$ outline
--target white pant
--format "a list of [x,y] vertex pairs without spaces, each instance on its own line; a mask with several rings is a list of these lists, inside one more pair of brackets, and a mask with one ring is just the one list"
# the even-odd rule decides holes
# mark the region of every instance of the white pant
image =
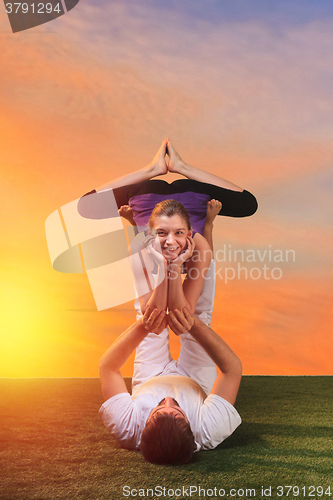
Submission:
[[[134,363],[134,372],[132,382],[132,393],[135,394],[139,387],[148,380],[153,377],[165,375],[181,375],[188,376],[200,385],[207,395],[209,394],[217,376],[216,365],[204,350],[192,336],[188,333],[180,335],[181,347],[180,353],[178,361],[173,360],[170,353],[169,342],[169,331],[167,326],[159,336],[150,332],[137,348]],[[215,261],[212,260],[205,279],[201,293],[199,297],[194,315],[209,326],[211,321],[215,295],[216,284]],[[142,316],[139,299],[137,298],[135,302],[135,308],[137,312],[137,320]]]

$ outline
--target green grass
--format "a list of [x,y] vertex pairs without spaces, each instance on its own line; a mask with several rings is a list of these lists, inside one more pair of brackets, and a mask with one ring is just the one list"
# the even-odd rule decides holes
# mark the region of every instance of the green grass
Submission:
[[[140,453],[121,449],[104,428],[97,414],[102,399],[98,379],[0,379],[1,436],[0,441],[0,500],[42,500],[69,499],[113,500],[136,497],[123,495],[123,485],[138,489],[154,488],[159,485],[168,489],[195,486],[205,489],[224,488],[228,494],[231,488],[256,489],[256,495],[239,494],[232,498],[262,498],[261,487],[273,486],[271,498],[278,498],[276,487],[280,485],[306,486],[304,497],[302,489],[298,498],[331,498],[327,495],[309,496],[309,486],[330,486],[333,500],[333,474],[332,470],[333,442],[332,410],[333,404],[333,377],[244,377],[236,405],[244,421],[237,431],[215,450],[197,453],[191,463],[182,467],[157,466],[144,462]],[[175,496],[142,495],[135,498],[191,498],[185,493]],[[223,498],[209,493],[199,495],[192,492],[192,498]]]

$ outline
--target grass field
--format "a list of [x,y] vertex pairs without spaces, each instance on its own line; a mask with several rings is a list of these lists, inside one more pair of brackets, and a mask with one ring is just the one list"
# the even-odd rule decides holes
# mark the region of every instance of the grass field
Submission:
[[[306,498],[333,498],[333,426],[332,422],[333,392],[333,377],[260,377],[252,376],[243,378],[236,406],[243,419],[243,423],[230,438],[213,451],[197,453],[191,463],[182,467],[156,466],[145,462],[139,453],[121,449],[104,428],[97,414],[102,399],[98,379],[0,379],[1,402],[0,500],[43,500],[66,499],[116,500],[126,498],[221,498],[225,489],[224,498]],[[299,487],[288,493],[288,488],[277,488],[288,485]],[[125,485],[134,490],[131,495]],[[267,489],[272,486],[271,495]],[[263,486],[267,491],[262,495]]]

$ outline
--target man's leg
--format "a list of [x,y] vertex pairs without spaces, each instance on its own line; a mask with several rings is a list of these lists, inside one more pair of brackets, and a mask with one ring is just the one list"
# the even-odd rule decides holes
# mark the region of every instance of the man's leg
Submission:
[[[178,364],[187,374],[191,378],[197,382],[203,389],[208,396],[217,376],[216,365],[201,346],[192,336],[190,333],[180,334],[181,348]],[[215,296],[216,282],[215,261],[212,260],[204,282],[201,294],[198,300],[194,316],[199,318],[203,322],[209,326],[211,322]]]

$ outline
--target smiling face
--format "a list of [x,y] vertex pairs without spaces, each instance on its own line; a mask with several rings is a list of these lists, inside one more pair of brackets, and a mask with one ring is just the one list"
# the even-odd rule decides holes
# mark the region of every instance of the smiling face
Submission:
[[176,214],[170,217],[165,215],[160,215],[155,218],[153,228],[156,232],[159,238],[162,251],[162,253],[167,260],[173,260],[184,250],[187,244],[186,238],[192,235],[192,229],[189,231],[186,221],[179,215]]

